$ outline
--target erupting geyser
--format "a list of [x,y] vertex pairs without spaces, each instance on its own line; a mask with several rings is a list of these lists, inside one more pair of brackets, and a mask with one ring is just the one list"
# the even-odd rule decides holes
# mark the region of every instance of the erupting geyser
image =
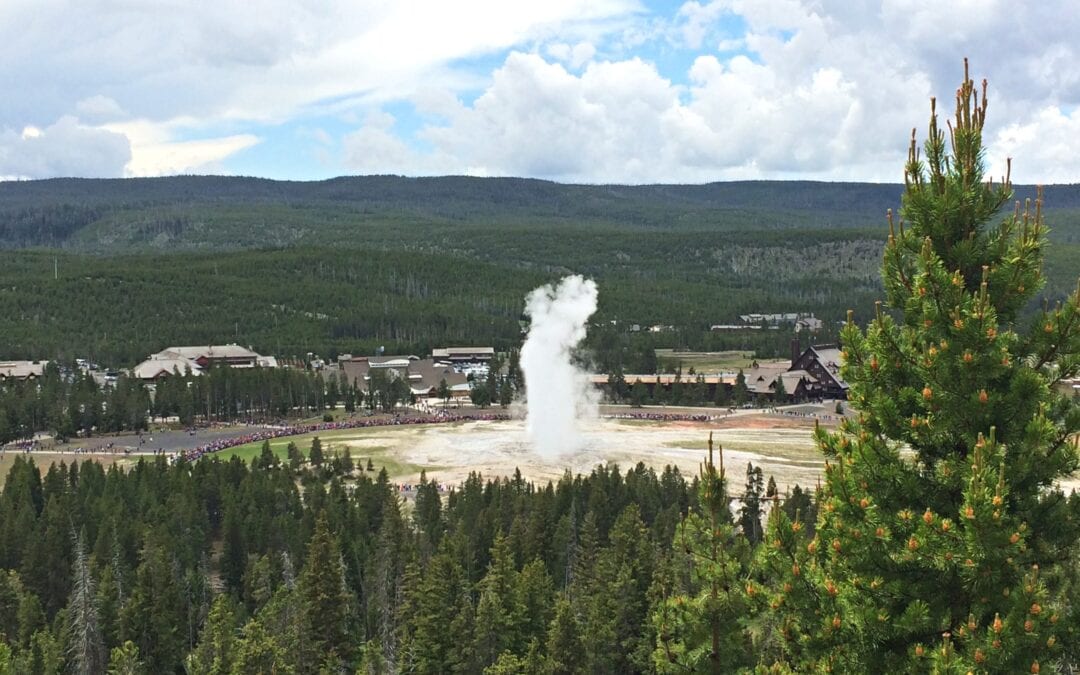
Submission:
[[594,281],[575,275],[564,278],[557,286],[546,285],[532,291],[526,298],[526,313],[530,316],[531,325],[521,352],[521,363],[526,389],[526,429],[534,450],[548,457],[580,450],[582,440],[578,423],[584,416],[596,417],[596,395],[587,375],[572,362],[572,351],[586,335],[586,322],[597,308],[597,287]]

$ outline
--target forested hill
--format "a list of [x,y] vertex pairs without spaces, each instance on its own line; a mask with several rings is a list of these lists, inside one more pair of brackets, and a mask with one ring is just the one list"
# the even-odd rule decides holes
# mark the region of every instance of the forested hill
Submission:
[[[738,322],[740,313],[813,311],[833,328],[851,307],[861,321],[881,295],[879,268],[886,235],[885,210],[899,206],[900,186],[798,182],[719,183],[696,186],[581,186],[522,179],[361,177],[306,183],[240,178],[191,176],[153,179],[105,180],[64,179],[0,183],[0,336],[0,358],[92,357],[107,364],[130,365],[169,344],[201,344],[234,341],[274,355],[369,353],[378,347],[418,354],[447,343],[488,344],[505,349],[519,344],[523,302],[528,290],[574,272],[596,279],[601,289],[596,323],[615,328],[589,331],[598,353],[647,352],[649,348],[754,349],[764,356],[789,353],[787,335],[710,332],[710,325]],[[1075,289],[1080,251],[1080,187],[1050,187],[1047,196],[1052,245],[1047,251],[1045,300],[1054,301]],[[627,332],[634,325],[664,327],[659,333]],[[1033,193],[1032,188],[1017,188],[1019,199]]]
[[[315,182],[296,182],[237,177],[181,176],[164,178],[98,180],[68,179],[0,183],[0,248],[60,247],[75,251],[110,253],[183,248],[259,248],[306,244],[364,245],[386,243],[387,226],[410,248],[409,233],[423,238],[434,229],[442,231],[542,226],[723,231],[800,228],[851,228],[880,226],[885,209],[898,205],[901,186],[884,184],[799,182],[732,182],[701,185],[568,185],[530,179],[453,177],[409,178],[390,176],[345,177]],[[1048,209],[1067,211],[1069,223],[1080,220],[1080,186],[1050,186],[1047,195]],[[1018,199],[1035,193],[1030,186],[1017,188]]]

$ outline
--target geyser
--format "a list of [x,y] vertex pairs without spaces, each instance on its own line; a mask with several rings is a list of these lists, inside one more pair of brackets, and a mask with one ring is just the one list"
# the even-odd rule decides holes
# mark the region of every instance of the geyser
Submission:
[[546,285],[532,291],[526,298],[526,311],[532,322],[521,353],[521,363],[526,389],[526,431],[534,449],[541,454],[549,457],[576,451],[583,445],[578,422],[585,417],[596,417],[597,396],[587,375],[572,362],[573,350],[586,335],[586,322],[597,308],[597,287],[594,281],[575,275],[564,278],[557,286]]

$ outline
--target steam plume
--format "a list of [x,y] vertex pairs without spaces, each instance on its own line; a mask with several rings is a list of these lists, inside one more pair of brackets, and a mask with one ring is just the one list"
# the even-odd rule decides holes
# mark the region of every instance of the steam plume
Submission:
[[586,335],[586,322],[597,308],[597,287],[594,281],[575,275],[564,278],[557,286],[546,285],[532,291],[526,298],[526,313],[530,316],[531,325],[521,353],[521,365],[525,380],[527,401],[526,429],[535,450],[548,457],[580,450],[582,442],[578,421],[589,413],[595,418],[596,395],[586,374],[572,363],[572,351]]

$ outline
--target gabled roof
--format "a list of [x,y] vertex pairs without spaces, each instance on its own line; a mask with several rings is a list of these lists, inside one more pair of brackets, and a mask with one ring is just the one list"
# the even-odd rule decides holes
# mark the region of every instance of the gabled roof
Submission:
[[834,345],[815,345],[807,348],[798,358],[793,366],[797,365],[805,368],[810,365],[809,361],[814,360],[820,365],[834,385],[842,389],[847,389],[848,385],[840,375],[840,368],[842,360],[842,351]]
[[138,379],[149,380],[176,373],[183,375],[189,372],[194,375],[202,375],[202,368],[194,360],[183,358],[152,358],[144,361],[133,368],[132,375]]
[[433,349],[432,354],[432,358],[447,358],[471,356],[493,357],[495,353],[494,347],[446,347],[442,348]]
[[40,377],[44,374],[44,370],[49,361],[5,361],[0,363],[0,377],[6,377],[16,379],[26,379],[32,377]]
[[234,344],[226,345],[186,346],[178,346],[170,347],[154,355],[166,358],[181,358],[195,360],[204,357],[211,359],[234,359],[238,358],[251,359],[257,359],[260,355],[247,348]]

